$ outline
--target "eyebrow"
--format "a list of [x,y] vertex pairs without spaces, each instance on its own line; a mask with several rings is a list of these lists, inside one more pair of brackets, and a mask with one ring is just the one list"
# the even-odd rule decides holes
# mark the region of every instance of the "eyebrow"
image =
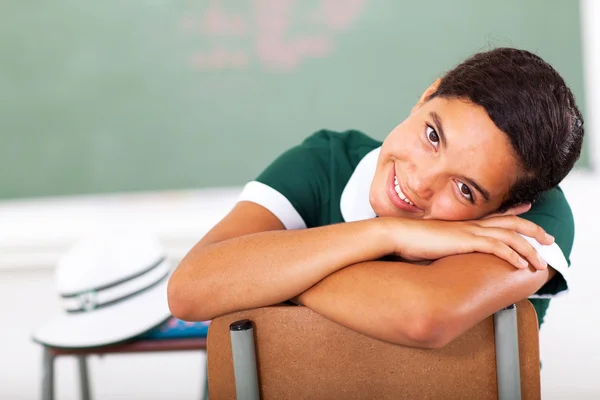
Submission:
[[470,178],[464,177],[462,178],[473,187],[480,193],[487,203],[490,201],[490,197],[491,197],[489,193],[486,189],[482,187],[473,180]]
[[447,143],[446,141],[446,137],[444,132],[442,123],[441,119],[438,114],[434,111],[431,111],[429,114],[430,116],[433,120],[436,127],[437,132],[440,139],[443,147],[446,147]]
[[[446,148],[447,146],[446,136],[444,132],[442,122],[440,117],[435,111],[431,111],[429,114],[433,121],[436,126],[437,132],[440,139],[443,147]],[[461,178],[468,183],[476,190],[481,194],[484,199],[485,199],[486,203],[489,202],[491,197],[489,191],[488,191],[471,178],[463,177]]]

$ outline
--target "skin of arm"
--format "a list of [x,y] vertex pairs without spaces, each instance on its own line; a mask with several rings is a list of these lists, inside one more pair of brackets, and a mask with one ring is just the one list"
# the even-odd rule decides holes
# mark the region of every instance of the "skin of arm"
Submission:
[[444,346],[493,313],[534,293],[556,273],[553,269],[537,270],[530,268],[518,270],[504,260],[489,254],[474,253],[450,256],[434,261],[428,267],[402,262],[371,261],[357,264],[334,273],[294,299],[297,304],[304,305],[325,317],[348,328],[375,338],[397,344],[423,348],[438,348]]
[[[451,305],[446,295],[460,304],[460,298],[453,290],[470,294],[463,298],[473,302],[476,287],[488,294],[474,301],[482,306],[481,313],[493,308],[496,303],[489,304],[498,294],[497,282],[500,278],[497,274],[478,276],[480,269],[472,264],[454,268],[447,266],[448,261],[440,260],[427,267],[398,262],[372,262],[390,254],[402,254],[409,247],[416,255],[427,253],[434,260],[461,244],[481,241],[462,229],[451,231],[445,225],[443,233],[429,222],[392,220],[381,218],[309,229],[286,231],[277,217],[261,206],[246,202],[241,202],[187,254],[170,278],[168,288],[169,306],[173,315],[181,320],[208,320],[227,313],[279,303],[304,293],[301,297],[304,304],[341,324],[376,337],[404,344],[437,342],[437,322],[443,319],[435,311],[442,308],[440,302]],[[444,325],[444,333],[459,330],[481,314],[460,319],[459,329],[450,330]],[[361,327],[363,319],[372,322],[375,317],[379,322],[366,333]],[[503,266],[504,275],[514,277],[514,267],[506,262]],[[528,288],[512,296],[517,300],[526,296]],[[353,302],[363,302],[356,314]],[[462,288],[469,283],[473,289],[470,293]],[[465,281],[451,282],[458,276],[464,276]],[[331,302],[345,306],[331,308]],[[489,256],[496,264],[502,259]],[[524,270],[517,276],[530,276]],[[515,282],[502,281],[513,287]],[[408,317],[412,318],[410,323],[404,323]],[[372,291],[380,291],[375,297]]]
[[385,231],[379,228],[379,221],[372,220],[326,226],[318,228],[286,231],[282,224],[272,213],[253,203],[241,202],[195,246],[181,262],[170,278],[168,288],[168,299],[171,312],[175,317],[184,320],[208,320],[230,312],[283,302],[305,291],[324,278],[344,267],[368,260],[379,259],[392,251],[384,237]]

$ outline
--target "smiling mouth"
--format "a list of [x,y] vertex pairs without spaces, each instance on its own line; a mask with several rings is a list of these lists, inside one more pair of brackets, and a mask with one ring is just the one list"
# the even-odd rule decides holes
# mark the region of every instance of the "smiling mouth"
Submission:
[[413,202],[410,201],[407,197],[401,190],[399,185],[397,176],[395,176],[394,179],[394,188],[399,198],[406,203],[414,207],[416,207]]

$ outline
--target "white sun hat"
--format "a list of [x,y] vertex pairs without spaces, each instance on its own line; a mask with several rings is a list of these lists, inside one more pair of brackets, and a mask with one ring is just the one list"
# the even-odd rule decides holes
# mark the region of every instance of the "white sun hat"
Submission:
[[173,268],[157,238],[150,234],[129,229],[103,230],[104,231],[82,240],[60,259],[56,269],[56,285],[64,313],[35,331],[33,335],[33,340],[44,345],[63,348],[82,348],[97,347],[121,342],[146,332],[164,322],[171,316],[167,301],[167,282]]

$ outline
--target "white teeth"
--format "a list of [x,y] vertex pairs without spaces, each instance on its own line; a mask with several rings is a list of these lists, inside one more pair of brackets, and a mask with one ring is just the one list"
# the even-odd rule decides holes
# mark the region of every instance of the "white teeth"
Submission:
[[414,206],[414,204],[408,200],[404,194],[400,189],[398,182],[397,177],[395,177],[394,182],[395,186],[395,190],[401,200],[402,200],[408,204]]

